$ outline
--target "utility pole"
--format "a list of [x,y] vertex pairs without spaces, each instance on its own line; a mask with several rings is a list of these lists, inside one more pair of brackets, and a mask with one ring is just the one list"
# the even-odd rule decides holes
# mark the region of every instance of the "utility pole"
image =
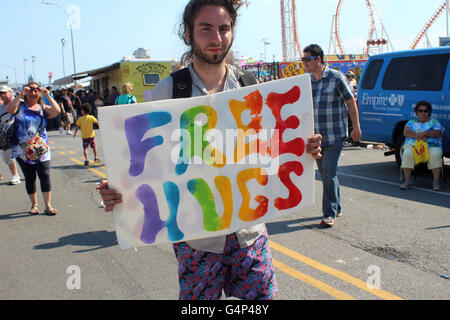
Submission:
[[63,76],[66,77],[65,65],[64,54],[64,49],[66,41],[64,38],[62,40],[61,38],[62,48],[62,54],[63,70]]
[[35,67],[36,57],[34,56],[30,57],[32,58],[32,63],[33,77],[33,81],[36,81],[35,72]]
[[42,4],[47,5],[52,5],[57,7],[63,11],[66,17],[68,25],[70,30],[71,36],[72,49],[73,61],[74,75],[77,74],[76,65],[74,42],[73,31],[73,26],[70,18],[68,14],[64,8],[59,5],[55,3],[47,2],[44,0],[42,2]]
[[449,33],[449,19],[450,11],[449,4],[449,0],[446,0],[446,21],[447,33],[447,37],[449,37],[450,36]]
[[6,67],[11,69],[14,70],[15,78],[15,87],[18,88],[17,77],[17,75],[16,68],[8,65],[0,65],[2,67]]
[[26,67],[27,59],[25,58],[23,59],[24,65],[24,84],[26,85],[28,82],[26,74]]
[[265,38],[261,40],[264,44],[264,62],[267,62],[266,51],[266,46],[271,44],[270,43],[269,40],[268,42],[266,38]]

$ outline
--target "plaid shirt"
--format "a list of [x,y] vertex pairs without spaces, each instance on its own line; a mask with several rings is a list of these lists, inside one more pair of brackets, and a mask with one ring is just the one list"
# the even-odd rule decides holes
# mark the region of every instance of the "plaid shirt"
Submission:
[[347,136],[348,119],[346,101],[354,97],[347,81],[341,72],[326,67],[323,73],[321,80],[317,81],[313,75],[311,75],[312,90],[314,110],[315,132],[322,135],[322,146],[328,146],[342,139]]

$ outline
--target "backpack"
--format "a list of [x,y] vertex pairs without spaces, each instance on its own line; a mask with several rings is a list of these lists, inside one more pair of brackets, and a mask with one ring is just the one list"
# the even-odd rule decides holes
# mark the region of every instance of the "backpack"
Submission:
[[[173,99],[182,98],[187,98],[192,96],[192,79],[188,68],[184,68],[171,74],[173,81],[173,88],[172,97]],[[256,78],[252,72],[248,71],[240,70],[245,73],[239,77],[239,81],[242,87],[253,85],[258,83]]]

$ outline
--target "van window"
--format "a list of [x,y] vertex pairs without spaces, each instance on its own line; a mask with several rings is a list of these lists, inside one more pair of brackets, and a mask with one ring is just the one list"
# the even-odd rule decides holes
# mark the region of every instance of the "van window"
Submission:
[[428,55],[408,57],[396,58],[392,59],[388,67],[381,87],[386,90],[399,90],[422,91],[441,91],[450,54],[438,54],[436,55]]
[[371,61],[369,65],[367,67],[363,81],[361,85],[362,89],[370,90],[374,88],[380,71],[383,64],[383,60],[379,59],[376,59]]

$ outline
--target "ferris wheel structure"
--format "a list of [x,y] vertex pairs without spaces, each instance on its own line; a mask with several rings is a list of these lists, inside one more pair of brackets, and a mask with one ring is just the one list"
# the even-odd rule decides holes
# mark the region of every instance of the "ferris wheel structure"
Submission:
[[[371,3],[370,0],[365,0],[368,14],[368,34],[366,44],[364,48],[361,48],[364,55],[383,52],[384,50],[388,51],[390,50],[394,51],[393,47],[386,30],[376,9]],[[342,11],[343,0],[339,0],[336,10],[335,15],[333,15],[330,39],[329,48],[329,52],[342,55],[346,54],[340,32],[341,11]]]

